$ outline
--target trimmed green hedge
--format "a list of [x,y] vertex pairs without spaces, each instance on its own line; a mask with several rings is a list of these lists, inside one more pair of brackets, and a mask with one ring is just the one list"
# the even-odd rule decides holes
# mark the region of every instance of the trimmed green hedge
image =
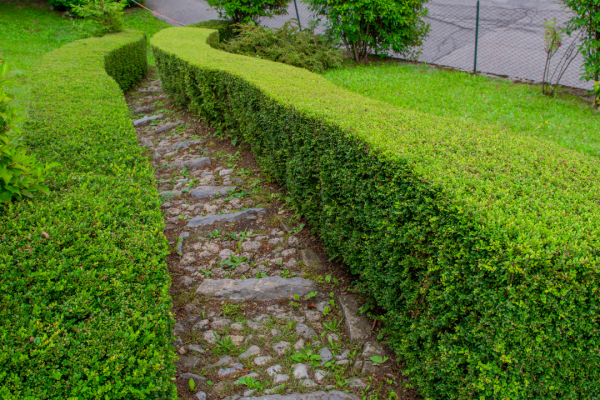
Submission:
[[40,161],[57,161],[62,165],[52,170],[48,180],[51,195],[14,203],[0,211],[0,399],[156,399],[175,398],[172,334],[173,319],[171,314],[170,281],[165,260],[168,251],[152,167],[138,145],[122,90],[129,88],[147,73],[145,34],[133,30],[118,34],[78,41],[47,54],[32,77],[32,102],[26,129],[26,139]]
[[234,30],[234,25],[231,21],[227,20],[208,20],[193,24],[188,26],[191,27],[207,29],[213,29],[218,31],[220,35],[213,37],[216,39],[216,43],[219,43],[219,41],[226,41],[236,35],[236,33]]
[[341,89],[320,76],[289,66],[218,51],[207,44],[216,32],[194,28],[169,28],[158,33],[150,40],[166,89],[206,118],[248,141],[261,165],[284,185],[331,253],[340,257],[361,280],[362,285],[385,311],[389,342],[405,362],[413,383],[427,399],[503,399],[581,399],[600,392],[600,296],[598,275],[600,215],[599,167],[596,160],[545,141],[456,120],[407,111]]

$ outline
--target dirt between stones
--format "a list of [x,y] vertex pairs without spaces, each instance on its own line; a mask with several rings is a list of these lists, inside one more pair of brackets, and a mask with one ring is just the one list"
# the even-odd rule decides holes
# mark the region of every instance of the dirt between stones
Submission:
[[[172,248],[167,260],[172,280],[171,289],[175,318],[173,351],[177,354],[175,382],[181,399],[217,399],[236,400],[240,398],[282,394],[288,399],[342,399],[350,400],[387,398],[417,399],[416,391],[406,388],[408,381],[390,349],[377,341],[377,324],[363,316],[345,316],[343,312],[355,312],[357,306],[350,276],[342,265],[329,262],[321,244],[310,232],[306,222],[296,216],[291,208],[291,201],[280,187],[263,175],[247,145],[233,146],[230,140],[218,137],[206,122],[173,102],[162,89],[156,73],[152,71],[149,78],[125,95],[134,121],[153,115],[163,117],[136,126],[138,138],[154,167],[165,220],[165,234]],[[235,222],[186,227],[192,218],[226,215],[253,209],[266,209],[259,212],[250,212]],[[189,193],[199,187],[236,187],[222,195],[194,197]],[[210,163],[192,161],[205,157],[210,157]],[[251,294],[252,290],[265,291],[259,295]],[[301,264],[310,258],[311,267]],[[149,114],[135,114],[135,109]]]

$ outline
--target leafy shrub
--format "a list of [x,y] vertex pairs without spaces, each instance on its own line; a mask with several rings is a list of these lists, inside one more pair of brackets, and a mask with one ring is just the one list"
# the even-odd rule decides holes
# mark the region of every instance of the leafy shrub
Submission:
[[321,35],[315,35],[314,28],[301,30],[291,21],[287,21],[281,29],[265,28],[252,23],[237,26],[238,35],[226,43],[220,45],[221,49],[229,52],[262,58],[307,69],[317,73],[342,65],[343,55],[341,51],[332,47],[331,42]]
[[47,54],[31,77],[32,88],[30,112],[23,132],[39,160],[60,162],[61,166],[50,171],[51,194],[34,201],[12,202],[0,212],[0,365],[0,399],[175,399],[172,335],[173,324],[169,292],[170,280],[165,261],[168,250],[162,231],[164,227],[152,168],[139,147],[122,91],[145,75],[147,68],[147,43],[143,32],[127,31],[123,33],[73,42]]
[[424,6],[425,0],[305,0],[310,9],[320,16],[325,17],[329,33],[343,42],[348,51],[357,62],[363,61],[372,53],[382,53],[392,50],[397,53],[410,57],[416,56],[421,45],[429,30],[429,25],[422,20],[427,14],[427,10]]
[[595,103],[600,108],[600,2],[597,0],[563,0],[563,4],[568,10],[571,17],[567,24],[567,31],[569,35],[575,31],[581,30],[583,32],[579,49],[583,56],[584,60],[582,71],[582,79],[587,81],[591,80],[594,81]]
[[224,42],[228,40],[236,35],[234,28],[235,24],[228,20],[209,20],[207,21],[203,21],[199,23],[195,24],[189,25],[190,27],[194,27],[206,29],[213,29],[219,31],[219,41]]
[[96,22],[98,28],[98,33],[101,35],[120,32],[124,30],[123,19],[123,10],[127,5],[126,1],[100,0],[86,0],[83,4],[74,6],[73,9],[74,13],[80,17],[89,18]]
[[262,1],[252,0],[207,0],[207,3],[218,12],[220,18],[225,19],[229,19],[234,23],[246,23],[252,21],[257,22],[260,17],[272,17],[276,15],[287,15],[287,5],[290,0],[266,0]]
[[598,161],[547,141],[457,119],[438,117],[398,108],[344,90],[306,70],[216,50],[205,44],[213,33],[193,28],[168,28],[153,36],[151,43],[166,90],[191,109],[249,143],[262,167],[285,186],[316,234],[320,235],[330,255],[340,257],[359,278],[363,289],[385,310],[386,331],[391,345],[406,364],[406,372],[424,397],[439,399],[581,399],[600,392],[600,328],[600,276],[598,270],[600,235]]
[[10,104],[13,99],[5,92],[5,87],[13,82],[7,78],[8,70],[8,64],[0,59],[0,203],[8,203],[14,199],[20,200],[24,197],[32,198],[35,192],[49,193],[48,188],[43,183],[49,170],[57,165],[53,163],[45,165],[36,162],[35,156],[27,153],[27,148],[22,142],[20,136],[21,131],[17,124],[18,119],[17,112]]
[[[78,6],[85,4],[88,0],[49,0],[49,5],[59,10],[67,10],[72,8]],[[125,0],[128,6],[135,6],[134,2],[130,0]],[[135,0],[141,4],[145,4],[145,0]],[[119,2],[123,0],[111,0],[115,2]]]

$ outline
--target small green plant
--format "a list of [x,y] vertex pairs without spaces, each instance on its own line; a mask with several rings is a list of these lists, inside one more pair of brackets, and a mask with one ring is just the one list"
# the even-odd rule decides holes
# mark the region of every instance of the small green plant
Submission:
[[390,357],[382,357],[378,355],[373,355],[375,356],[371,356],[370,359],[371,361],[377,364],[382,364],[386,362],[389,358]]
[[341,323],[341,319],[339,322],[337,319],[334,319],[330,322],[324,322],[323,325],[325,328],[333,332],[337,331]]
[[260,381],[259,381],[252,377],[243,377],[239,378],[238,383],[246,386],[251,390],[255,389],[259,390],[263,390],[263,386]]
[[217,343],[216,346],[215,350],[214,350],[216,354],[230,354],[234,351],[235,347],[235,344],[231,341],[231,337],[227,336],[221,339],[220,340],[214,331],[213,334]]
[[235,268],[241,264],[242,263],[247,261],[247,257],[239,257],[234,254],[231,254],[229,259],[223,260],[220,264],[222,267],[227,268]]
[[280,272],[280,276],[285,279],[291,278],[296,276],[297,274],[292,272],[288,270],[281,270]]
[[222,233],[223,228],[218,228],[218,229],[209,233],[209,238],[214,239],[219,238],[221,235],[221,231]]
[[266,273],[259,271],[257,271],[255,277],[256,279],[265,278],[268,276]]
[[224,315],[233,317],[238,315],[240,313],[241,307],[239,304],[229,303],[225,303],[223,306],[222,310]]
[[123,10],[127,5],[127,1],[101,0],[87,0],[79,5],[74,6],[73,10],[76,15],[80,17],[92,19],[97,25],[97,30],[98,34],[103,35],[111,33],[121,32],[124,28],[123,21]]
[[303,223],[302,223],[297,227],[295,228],[291,231],[290,232],[291,235],[294,235],[300,232],[304,228],[305,224]]
[[318,292],[316,291],[312,292],[311,292],[307,295],[306,296],[306,300],[309,300],[317,295]]
[[312,350],[311,349],[307,349],[304,353],[297,353],[291,356],[292,360],[301,363],[307,362],[316,367],[320,366],[319,362],[320,360],[321,362],[322,358],[319,354],[313,354]]
[[194,392],[195,390],[195,382],[193,378],[190,378],[188,382],[189,386],[191,392]]

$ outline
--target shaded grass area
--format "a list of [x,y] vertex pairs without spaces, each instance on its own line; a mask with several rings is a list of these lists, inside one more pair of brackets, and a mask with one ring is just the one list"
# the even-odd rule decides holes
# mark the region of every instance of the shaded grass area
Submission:
[[[72,19],[61,12],[51,11],[48,6],[33,5],[24,5],[0,2],[0,57],[8,62],[14,76],[20,84],[10,89],[16,101],[16,106],[25,108],[29,103],[29,73],[40,62],[42,55],[73,41],[93,36],[93,26],[89,21],[81,19]],[[125,23],[126,28],[144,31],[150,38],[154,33],[169,25],[155,18],[148,12],[142,9],[135,8],[126,10]],[[148,59],[152,63],[154,59]]]
[[536,136],[553,141],[563,146],[594,156],[600,156],[600,113],[579,97],[565,94],[553,98],[542,95],[539,87],[453,71],[437,69],[422,65],[386,63],[367,66],[349,67],[327,71],[324,75],[330,81],[342,87],[368,97],[386,102],[401,108],[419,111],[441,116],[457,117],[499,125],[514,132]]

